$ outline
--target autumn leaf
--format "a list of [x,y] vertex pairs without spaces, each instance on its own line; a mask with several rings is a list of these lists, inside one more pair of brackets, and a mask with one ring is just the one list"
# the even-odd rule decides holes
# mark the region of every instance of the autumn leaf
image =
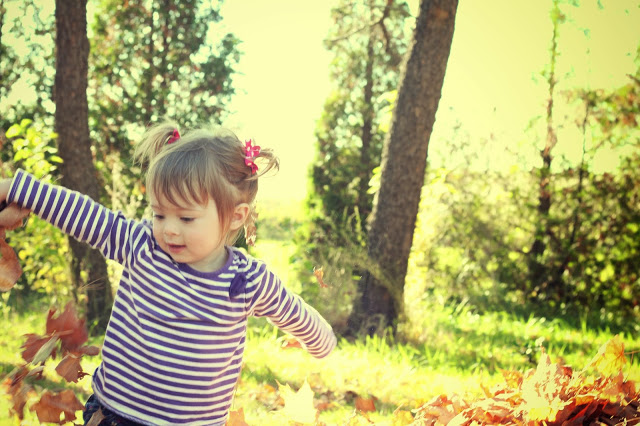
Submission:
[[279,384],[279,391],[284,401],[284,408],[282,409],[282,413],[288,420],[299,423],[306,424],[314,424],[316,420],[318,413],[313,404],[313,397],[314,395],[306,379],[304,383],[296,393],[287,385],[283,385]]
[[[4,239],[4,235],[1,235],[0,242],[0,291],[7,291],[14,287],[22,273],[22,269],[15,251],[8,245]],[[2,230],[2,234],[4,234],[4,230]]]
[[[22,358],[28,363],[33,362],[34,358],[37,354],[41,352],[41,348],[46,344],[53,345],[54,348],[56,342],[57,344],[57,339],[53,338],[50,336],[41,336],[33,334],[28,334],[24,336],[27,338],[25,342],[20,348],[24,348],[22,354]],[[49,354],[53,353],[49,350]],[[53,343],[50,342],[53,340]]]
[[[35,365],[37,364],[44,363],[55,351],[58,341],[57,335],[52,337],[45,337],[44,339],[48,339],[45,343],[41,345],[30,361],[27,361]],[[38,339],[38,342],[42,340],[42,339]],[[24,357],[24,351],[23,353],[23,359]]]
[[95,356],[99,354],[100,352],[100,348],[96,346],[92,345],[88,345],[80,348],[78,350],[81,354],[91,356]]
[[320,287],[323,288],[327,288],[330,286],[324,281],[323,277],[324,273],[322,267],[318,268],[313,267],[315,268],[314,269],[313,273],[317,280]]
[[355,407],[358,411],[365,412],[374,412],[376,411],[375,402],[373,397],[370,397],[366,398],[358,396],[355,400]]
[[70,353],[68,353],[56,367],[56,372],[68,382],[76,382],[88,374],[84,372],[80,363],[80,357]]
[[[33,405],[31,410],[36,412],[39,421],[42,423],[46,422],[62,424],[76,420],[75,412],[85,408],[79,401],[72,390],[68,389],[58,393],[54,393],[50,391],[46,391],[42,396],[39,402]],[[61,421],[60,417],[64,412],[64,417]]]
[[105,419],[105,417],[100,407],[97,411],[95,411],[90,419],[86,424],[86,426],[99,426],[101,422]]
[[3,383],[7,393],[11,398],[12,404],[10,411],[16,415],[21,421],[24,417],[24,407],[28,398],[28,394],[33,389],[29,386],[23,384],[23,378],[28,375],[28,371],[25,366],[16,369],[11,373],[7,377]]
[[230,411],[228,421],[227,419],[226,426],[249,426],[245,421],[243,409],[241,408],[238,410],[234,410]]
[[624,352],[624,345],[618,334],[600,347],[598,352],[586,367],[593,369],[606,377],[615,375],[620,372],[627,362]]
[[53,317],[56,311],[54,308],[50,309],[46,324],[46,333],[50,335],[54,333],[59,333],[63,352],[67,351],[71,351],[83,345],[88,339],[88,332],[85,325],[85,321],[78,318],[72,302],[69,302],[62,313],[57,317]]
[[302,345],[299,340],[292,336],[288,335],[286,335],[279,339],[280,341],[281,339],[281,348],[284,349],[298,348],[302,348]]

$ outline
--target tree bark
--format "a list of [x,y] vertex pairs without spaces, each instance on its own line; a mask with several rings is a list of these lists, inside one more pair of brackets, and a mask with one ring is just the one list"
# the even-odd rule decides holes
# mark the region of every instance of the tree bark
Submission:
[[562,278],[561,274],[554,274],[551,265],[546,264],[543,257],[548,249],[547,242],[552,232],[550,225],[549,218],[552,202],[552,179],[551,166],[553,157],[552,152],[557,144],[557,136],[553,120],[555,93],[555,87],[557,83],[555,72],[558,54],[558,34],[560,22],[558,17],[560,14],[558,2],[554,0],[553,4],[552,33],[549,71],[547,76],[548,94],[546,113],[546,137],[544,149],[540,151],[542,162],[539,172],[538,203],[537,209],[538,221],[534,236],[534,240],[530,249],[528,262],[530,286],[530,297],[536,299],[541,295],[555,299],[564,298],[563,291]]
[[[87,91],[89,42],[87,36],[86,6],[88,0],[56,0],[55,16],[56,20],[56,70],[54,92],[54,98],[56,106],[55,119],[55,126],[58,137],[59,154],[63,160],[61,171],[62,177],[61,182],[65,187],[86,194],[95,200],[99,200],[100,189],[91,151],[91,144],[88,123],[88,112]],[[101,253],[69,237],[73,259],[72,264],[72,279],[77,291],[83,288],[87,290],[87,321],[95,332],[102,332],[106,327],[110,314],[113,298],[109,281],[106,262]],[[82,271],[86,271],[87,282],[83,281]]]
[[368,235],[368,250],[370,258],[379,266],[379,271],[366,273],[359,282],[359,295],[348,322],[349,334],[359,334],[365,331],[370,334],[382,331],[390,326],[395,330],[398,320],[403,315],[404,284],[425,173],[429,140],[434,124],[452,41],[458,0],[422,0],[411,45],[408,52],[394,110],[391,128],[384,145],[382,160],[380,189],[376,195]]

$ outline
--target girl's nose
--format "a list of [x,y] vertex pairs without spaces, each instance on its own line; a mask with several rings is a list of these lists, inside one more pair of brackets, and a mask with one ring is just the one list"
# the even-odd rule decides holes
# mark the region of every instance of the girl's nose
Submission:
[[177,235],[179,231],[178,232],[178,228],[174,222],[172,221],[167,221],[167,222],[163,228],[163,233],[167,235]]

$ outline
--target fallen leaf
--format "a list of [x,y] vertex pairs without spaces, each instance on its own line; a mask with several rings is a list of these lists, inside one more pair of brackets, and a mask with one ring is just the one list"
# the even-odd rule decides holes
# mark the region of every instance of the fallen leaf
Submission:
[[245,421],[243,409],[241,408],[238,410],[234,410],[230,411],[228,421],[227,419],[226,426],[249,426]]
[[302,348],[302,346],[299,340],[292,336],[288,335],[287,335],[282,338],[281,348],[284,349],[298,348]]
[[357,396],[355,400],[355,408],[360,411],[363,412],[374,412],[376,411],[375,402],[373,398],[372,397],[366,398],[361,397]]
[[80,361],[80,357],[74,355],[70,353],[65,356],[60,363],[56,366],[56,372],[68,382],[72,382],[74,383],[88,374],[83,371]]
[[15,251],[8,245],[4,239],[4,234],[0,240],[0,291],[7,291],[14,287],[22,273],[22,269]]
[[88,341],[88,332],[85,324],[85,320],[80,320],[77,316],[74,308],[72,302],[69,302],[62,313],[57,317],[53,317],[56,311],[54,308],[50,309],[46,324],[46,334],[58,333],[62,342],[62,348],[63,352],[76,349]]
[[29,391],[31,391],[31,387],[23,385],[23,378],[29,374],[25,366],[16,369],[11,373],[7,377],[3,383],[6,389],[7,394],[11,396],[12,405],[10,408],[10,412],[14,413],[21,421],[24,417],[24,407],[26,403]]
[[86,346],[84,346],[80,348],[79,347],[79,352],[85,355],[91,356],[95,356],[99,354],[100,352],[100,348],[96,346],[90,345]]
[[313,273],[317,280],[320,287],[323,288],[328,288],[329,286],[328,284],[324,282],[323,276],[324,274],[323,269],[322,267],[318,268],[313,267],[315,268],[314,269]]
[[37,364],[44,363],[48,358],[54,354],[58,341],[58,336],[52,336],[54,337],[49,337],[47,342],[43,343],[33,357],[29,362],[35,365]]
[[282,412],[288,420],[304,424],[314,424],[317,418],[318,412],[313,404],[313,398],[314,394],[306,380],[297,392],[295,392],[287,385],[283,385],[279,384],[279,390],[284,402],[284,406]]
[[[39,421],[42,423],[46,422],[62,424],[76,420],[75,412],[85,408],[79,401],[72,390],[68,389],[58,393],[54,393],[50,391],[45,391],[39,402],[33,405],[31,410],[36,412]],[[61,421],[60,417],[64,412],[64,417]]]
[[591,368],[597,371],[604,376],[612,376],[620,372],[627,362],[624,352],[624,345],[618,334],[600,347],[598,352],[587,366],[587,368]]
[[27,363],[32,362],[35,356],[40,350],[42,346],[50,342],[51,338],[50,336],[45,336],[45,337],[34,334],[25,334],[26,340],[20,348],[24,348],[22,353],[22,357]]
[[97,411],[95,411],[90,419],[86,424],[86,426],[99,426],[101,422],[105,419],[105,417],[100,407]]

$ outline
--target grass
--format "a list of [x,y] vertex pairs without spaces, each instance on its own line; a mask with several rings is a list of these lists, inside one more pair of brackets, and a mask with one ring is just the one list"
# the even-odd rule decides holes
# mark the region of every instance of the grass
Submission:
[[[579,369],[597,352],[598,347],[612,336],[603,331],[570,329],[560,322],[549,322],[534,318],[523,320],[505,313],[480,316],[464,310],[449,312],[443,309],[432,314],[430,342],[419,345],[394,342],[390,339],[375,337],[353,343],[341,339],[335,352],[327,359],[315,360],[300,349],[282,349],[281,332],[261,320],[250,320],[244,368],[234,403],[234,409],[243,408],[247,422],[253,425],[281,424],[282,400],[278,391],[279,384],[287,384],[297,390],[306,380],[313,390],[315,403],[323,403],[328,408],[320,412],[319,420],[329,425],[344,423],[355,411],[355,397],[375,398],[376,411],[368,415],[375,424],[388,424],[399,407],[410,411],[439,394],[456,394],[472,398],[482,394],[480,383],[489,386],[501,381],[500,369],[524,370],[534,366],[541,346],[545,347],[554,360],[560,357],[569,365]],[[0,334],[3,345],[0,351],[0,367],[4,376],[21,363],[20,348],[23,333],[43,333],[46,314],[41,310],[22,313],[11,313],[6,316]],[[636,356],[625,372],[631,380],[640,381],[640,364]],[[74,389],[83,402],[90,393],[88,376]],[[0,401],[0,425],[19,424],[10,420],[1,420],[8,411],[8,401],[3,397]],[[65,385],[50,371],[45,387],[59,389]],[[624,338],[627,350],[638,350],[638,345],[631,338]],[[94,371],[98,356],[86,362],[85,371]],[[38,424],[31,412],[23,425]]]
[[[482,395],[481,385],[488,386],[502,381],[501,369],[524,371],[535,366],[542,347],[555,359],[580,370],[586,365],[602,344],[614,336],[608,331],[590,329],[585,323],[578,329],[558,319],[548,320],[532,316],[523,318],[508,312],[477,313],[464,304],[452,307],[425,303],[412,306],[412,321],[401,330],[409,343],[398,342],[390,338],[374,337],[354,342],[341,339],[336,350],[326,359],[316,360],[301,350],[282,348],[282,334],[263,320],[250,319],[242,377],[236,392],[233,409],[243,409],[247,423],[251,425],[286,425],[281,414],[283,405],[279,384],[288,385],[296,391],[307,381],[314,394],[314,402],[323,406],[318,419],[328,425],[341,425],[354,415],[357,398],[374,398],[376,411],[368,414],[370,420],[378,425],[392,424],[395,410],[411,411],[439,394],[456,394],[470,398]],[[25,333],[43,333],[47,308],[34,307],[25,312],[4,311],[3,325],[0,329],[0,375],[4,376],[21,363],[20,348]],[[297,292],[307,283],[299,283],[289,264],[289,258],[294,252],[286,231],[276,235],[265,226],[254,253],[264,258],[290,288]],[[625,375],[630,379],[640,383],[640,354],[629,354]],[[0,425],[18,425],[17,420],[5,417],[9,409],[8,399],[0,397]],[[90,377],[85,377],[75,389],[78,396],[83,403],[90,392]],[[640,351],[640,344],[631,335],[622,336],[628,352]],[[58,389],[65,386],[50,370],[44,387]],[[86,360],[85,371],[91,372],[96,367],[99,357]],[[21,425],[39,424],[33,414],[27,410],[27,418]],[[294,228],[295,222],[287,221],[287,227]],[[277,229],[277,221],[268,226]]]

